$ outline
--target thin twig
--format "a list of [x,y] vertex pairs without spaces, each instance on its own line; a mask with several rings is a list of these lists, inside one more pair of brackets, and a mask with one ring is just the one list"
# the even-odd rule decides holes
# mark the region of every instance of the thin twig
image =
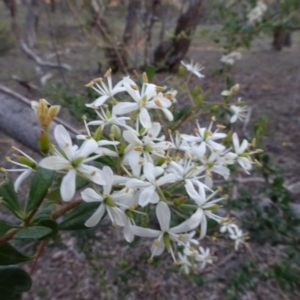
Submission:
[[51,218],[55,220],[59,218],[61,216],[65,214],[65,213],[79,205],[82,201],[82,199],[78,199],[74,200],[62,205],[52,212],[51,217]]
[[7,242],[13,238],[13,236],[22,228],[14,228],[10,230],[0,238],[0,245],[1,245]]
[[68,70],[72,70],[72,67],[67,64],[63,63],[60,63],[60,64],[42,60],[36,53],[34,53],[32,49],[30,49],[28,45],[22,40],[20,40],[20,45],[22,50],[39,65],[42,66],[56,68],[62,68]]
[[35,257],[33,263],[33,264],[30,271],[30,275],[32,275],[37,265],[38,260],[40,257],[44,249],[46,242],[46,240],[42,240],[44,241],[41,241],[38,247],[37,254],[36,252]]

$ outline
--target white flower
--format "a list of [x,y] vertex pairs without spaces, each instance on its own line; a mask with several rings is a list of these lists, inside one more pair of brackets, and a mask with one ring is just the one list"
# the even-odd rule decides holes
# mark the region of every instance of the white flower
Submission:
[[148,83],[144,83],[140,92],[134,81],[133,81],[128,77],[123,78],[123,84],[126,90],[135,102],[123,102],[116,104],[113,108],[112,115],[121,115],[129,113],[139,109],[139,120],[143,127],[147,129],[151,128],[152,124],[150,115],[148,109],[154,108],[162,110],[169,121],[173,121],[173,114],[167,109],[173,104],[170,100],[164,97],[162,93],[157,93],[156,89],[156,85]]
[[197,122],[198,131],[197,136],[193,136],[185,134],[182,134],[181,137],[185,140],[189,142],[196,143],[200,143],[200,145],[204,144],[210,148],[212,150],[223,151],[226,147],[216,142],[215,141],[215,140],[222,139],[226,137],[226,133],[220,133],[219,134],[218,129],[214,132],[211,131],[212,126],[213,122],[211,122],[209,127],[207,128],[201,128],[199,124]]
[[[143,166],[143,171],[144,175],[139,179],[132,178],[127,181],[126,187],[134,189],[135,188],[140,188],[139,200],[139,204],[143,207],[150,203],[159,203],[160,198],[156,190],[156,188],[161,186],[167,183],[171,183],[177,180],[177,176],[171,173],[163,176],[161,176],[164,172],[164,168],[154,166],[153,163],[148,162]],[[155,179],[160,175],[159,179]]]
[[211,152],[209,156],[206,155],[206,147],[203,143],[199,146],[191,148],[193,152],[200,162],[203,165],[199,167],[199,172],[205,171],[205,178],[204,183],[207,187],[211,188],[213,185],[212,173],[216,173],[222,176],[227,180],[229,178],[230,172],[226,165],[235,162],[231,160],[237,156],[237,155],[233,153],[229,152],[229,153],[224,152],[215,150]]
[[143,237],[147,237],[156,238],[151,248],[151,259],[155,256],[160,256],[166,247],[171,256],[175,262],[177,262],[172,248],[171,241],[173,241],[182,245],[185,245],[185,243],[189,242],[190,236],[187,234],[182,234],[193,229],[190,225],[191,221],[190,220],[193,216],[177,226],[170,228],[171,213],[168,205],[164,202],[159,202],[156,208],[156,212],[157,218],[159,222],[161,230],[156,230],[147,228],[143,228],[138,226],[133,226],[132,229],[135,235]]
[[190,63],[186,63],[183,61],[181,61],[181,64],[190,72],[200,78],[206,77],[204,75],[199,72],[204,68],[200,65],[201,64],[195,63],[193,61],[192,59]]
[[[231,104],[230,109],[233,113],[233,114],[230,119],[230,123],[235,123],[237,120],[244,121],[246,117],[246,113],[248,110],[247,106],[233,105],[232,106]],[[241,99],[240,97],[238,100],[238,104],[241,100]]]
[[232,65],[234,64],[236,60],[240,60],[242,56],[240,52],[234,51],[226,55],[222,55],[221,59],[220,60],[222,63]]
[[79,149],[78,149],[72,145],[72,141],[70,136],[66,129],[61,125],[57,125],[55,128],[54,133],[55,138],[62,152],[62,153],[56,150],[55,155],[44,158],[40,163],[41,166],[47,169],[56,170],[66,170],[67,174],[63,178],[60,188],[61,197],[65,201],[70,201],[74,196],[76,188],[75,183],[76,175],[77,171],[93,182],[100,185],[105,185],[106,183],[102,171],[95,167],[86,165],[86,163],[100,156],[99,154],[93,157],[87,158],[90,154],[94,153],[98,147],[97,143],[92,137],[85,140]]
[[210,250],[209,248],[205,249],[204,248],[200,246],[199,249],[200,253],[196,256],[196,261],[200,262],[200,269],[204,269],[207,263],[208,264],[212,264],[213,262],[212,258],[210,254]]
[[36,167],[37,167],[37,162],[36,162],[29,156],[25,153],[19,149],[15,147],[11,147],[15,150],[19,152],[25,156],[20,156],[18,160],[22,162],[17,162],[10,159],[10,157],[6,157],[7,160],[15,165],[19,166],[22,168],[14,169],[8,169],[0,168],[5,172],[22,172],[18,177],[14,184],[14,188],[17,193],[23,181],[27,178],[34,172]]
[[105,166],[103,169],[103,173],[105,174],[105,179],[107,183],[103,188],[103,194],[101,195],[95,192],[93,189],[89,188],[85,189],[81,194],[82,198],[85,202],[99,202],[101,203],[99,207],[85,223],[85,226],[90,227],[97,225],[103,216],[106,210],[113,224],[121,226],[125,226],[127,219],[123,210],[122,210],[116,205],[122,205],[122,200],[125,194],[125,191],[116,192],[111,194],[112,187],[115,181],[114,175],[112,171],[109,167]]
[[143,164],[147,162],[154,162],[153,156],[164,157],[165,153],[165,150],[169,149],[171,143],[164,141],[164,136],[158,137],[161,130],[161,125],[155,122],[149,130],[144,132],[141,136],[139,132],[138,132],[133,129],[129,129],[123,132],[123,138],[129,143],[125,150],[125,153],[123,161],[124,165],[129,165],[135,177],[140,177],[140,170]]
[[177,181],[181,180],[185,181],[190,180],[198,180],[198,178],[202,178],[198,175],[202,172],[202,168],[196,165],[192,160],[192,159],[185,158],[177,162],[173,161],[172,160],[166,170],[168,173],[172,173],[177,175]]
[[125,120],[129,120],[131,118],[127,117],[118,117],[114,115],[110,115],[105,113],[102,107],[100,108],[101,112],[101,113],[96,110],[95,111],[99,117],[101,119],[89,122],[87,125],[96,125],[100,126],[102,130],[104,129],[106,125],[115,124],[115,125],[127,127]]
[[247,16],[249,24],[253,24],[257,22],[261,22],[264,14],[267,9],[267,8],[266,4],[260,1],[258,1],[256,6],[252,9],[250,11]]
[[232,223],[230,219],[222,221],[222,226],[220,227],[220,231],[221,233],[230,232],[228,233],[233,234],[235,229],[238,229],[238,226],[236,224]]
[[190,272],[191,267],[192,269],[192,265],[188,258],[185,254],[178,253],[178,263],[180,266],[180,271],[186,274],[189,274]]
[[246,240],[248,237],[248,235],[243,233],[242,230],[237,227],[233,227],[233,232],[230,232],[230,238],[234,240],[235,244],[235,250],[238,250],[240,244],[244,244]]
[[[100,94],[100,97],[96,99],[93,103],[89,104],[86,104],[86,106],[91,107],[98,107],[103,105],[109,98],[113,97],[117,93],[125,91],[125,87],[122,87],[123,82],[121,81],[114,87],[112,87],[111,70],[112,69],[109,69],[104,76],[105,77],[107,78],[108,86],[105,84],[101,78],[94,80],[86,86],[91,86],[94,90]],[[97,83],[100,82],[101,86]]]
[[216,191],[210,195],[211,196],[206,197],[206,193],[203,184],[198,183],[198,193],[190,180],[185,185],[186,190],[190,197],[194,200],[198,207],[191,222],[196,222],[196,225],[191,223],[190,225],[191,227],[198,226],[200,222],[201,229],[200,234],[200,240],[206,235],[207,227],[207,221],[206,216],[213,219],[218,222],[224,219],[212,213],[211,211],[218,207],[215,204],[223,200],[223,198],[219,198],[214,200],[211,200],[215,195],[218,191]]
[[232,136],[232,138],[234,149],[237,155],[237,161],[245,171],[245,172],[249,174],[248,170],[249,171],[252,167],[252,164],[249,158],[249,153],[245,152],[246,149],[247,151],[248,146],[248,142],[247,140],[243,140],[242,144],[240,145],[239,139],[237,134],[235,132]]

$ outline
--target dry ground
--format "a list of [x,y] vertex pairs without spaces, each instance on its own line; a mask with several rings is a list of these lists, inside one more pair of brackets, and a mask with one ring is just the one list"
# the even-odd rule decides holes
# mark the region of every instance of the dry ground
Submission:
[[[134,247],[124,243],[120,232],[104,224],[93,237],[93,232],[81,233],[75,236],[64,232],[59,241],[50,242],[41,258],[33,277],[33,286],[31,291],[25,295],[23,299],[62,299],[66,300],[77,299],[185,299],[224,299],[224,289],[226,289],[226,276],[237,271],[239,262],[249,259],[249,253],[244,250],[232,257],[228,257],[228,250],[222,243],[218,246],[216,265],[227,257],[230,262],[217,269],[211,268],[206,276],[212,281],[202,289],[198,287],[188,279],[170,271],[169,258],[165,256],[155,265],[146,265],[149,241]],[[236,65],[231,74],[235,81],[241,85],[241,96],[252,109],[252,122],[261,117],[266,117],[269,123],[264,143],[275,161],[285,169],[285,176],[290,184],[299,181],[298,167],[299,163],[300,134],[298,130],[300,121],[300,44],[299,33],[293,36],[294,43],[292,47],[281,52],[273,52],[269,46],[270,40],[257,40],[250,51],[243,51],[243,58]],[[92,78],[102,74],[97,74],[97,62],[103,59],[98,49],[87,42],[78,26],[68,20],[61,24],[59,20],[52,26],[61,33],[57,38],[59,50],[70,49],[61,59],[73,67],[72,71],[62,73],[56,70],[51,70],[55,76],[46,87],[33,92],[20,86],[9,77],[14,74],[39,85],[38,78],[34,70],[34,63],[16,48],[6,55],[0,58],[0,83],[12,88],[31,99],[44,98],[52,88],[53,83],[63,83],[63,77],[68,84],[70,92],[76,93],[81,91],[84,84]],[[221,50],[206,38],[201,37],[200,29],[188,55],[205,66],[205,79],[198,82],[205,89],[213,89],[211,99],[216,98],[223,87],[218,78],[212,76],[213,71],[218,68]],[[248,300],[263,299],[285,299],[279,288],[267,282],[264,286],[259,284],[238,296],[241,299]],[[40,25],[38,51],[44,57],[53,51],[45,23]],[[2,158],[10,153],[8,149],[11,144],[18,144],[10,137],[0,134],[0,165],[8,166]],[[267,246],[256,251],[256,255],[271,260],[284,255],[284,249],[273,249]],[[0,3],[0,18],[8,21],[8,16]],[[50,98],[51,103],[58,103],[58,99]],[[35,244],[26,247],[34,249]],[[289,299],[300,299],[295,296]],[[247,129],[251,130],[251,123]],[[24,267],[29,269],[29,264]]]

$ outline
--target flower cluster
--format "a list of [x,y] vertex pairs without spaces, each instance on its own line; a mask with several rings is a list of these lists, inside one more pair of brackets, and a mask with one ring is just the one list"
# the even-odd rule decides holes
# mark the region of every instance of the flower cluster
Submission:
[[251,24],[253,24],[257,22],[261,22],[264,14],[267,9],[267,7],[265,3],[261,1],[258,1],[255,7],[249,11],[248,16],[247,14],[248,22]]
[[[110,70],[105,74],[107,85],[103,79],[98,78],[87,84],[99,93],[99,98],[87,106],[95,110],[99,118],[88,122],[84,119],[86,134],[77,135],[80,146],[74,145],[68,132],[62,124],[55,127],[54,136],[58,147],[51,150],[49,154],[38,163],[43,168],[55,170],[61,178],[60,189],[61,199],[66,202],[71,201],[76,193],[76,177],[84,178],[91,184],[81,192],[82,201],[98,203],[98,207],[86,221],[84,226],[91,227],[96,226],[106,214],[114,226],[121,226],[125,241],[132,242],[135,236],[153,239],[150,261],[154,256],[160,256],[165,250],[169,252],[175,263],[180,264],[186,273],[196,263],[202,268],[213,262],[209,249],[204,249],[194,237],[199,232],[198,239],[202,240],[206,236],[208,220],[211,219],[220,224],[222,232],[228,232],[231,238],[235,240],[236,249],[244,240],[242,231],[235,225],[226,223],[227,219],[219,215],[220,204],[227,196],[221,194],[222,188],[214,188],[215,177],[228,179],[230,175],[230,165],[237,164],[248,174],[255,162],[251,158],[251,154],[257,152],[247,140],[240,141],[236,133],[230,134],[223,132],[224,126],[217,125],[214,116],[209,125],[197,123],[193,134],[185,134],[166,130],[159,121],[163,117],[169,121],[173,120],[173,108],[175,92],[148,82],[147,75],[143,75],[143,82],[140,86],[129,77],[125,77],[113,87]],[[148,211],[154,211],[158,222],[149,222],[148,227],[142,226],[139,216],[143,218]],[[20,185],[22,180],[34,171],[33,167],[22,164],[24,172],[16,182],[16,190]],[[238,110],[238,106],[230,106],[234,113],[231,122],[241,119],[243,110]],[[204,77],[199,73],[200,69],[197,65],[197,69],[187,68],[199,77]],[[122,93],[126,101],[120,101],[115,97]],[[102,168],[94,161],[102,162]],[[28,158],[31,164],[38,164]]]

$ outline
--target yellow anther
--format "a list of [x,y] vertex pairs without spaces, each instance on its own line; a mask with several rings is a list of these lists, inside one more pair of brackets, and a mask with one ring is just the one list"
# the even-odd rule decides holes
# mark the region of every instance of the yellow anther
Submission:
[[117,223],[113,222],[110,224],[115,228],[119,227],[118,226]]
[[219,192],[222,192],[223,191],[223,187],[219,186],[217,188]]
[[157,106],[159,107],[163,107],[163,106],[160,100],[159,99],[155,99],[154,101]]
[[136,151],[143,151],[143,147],[139,145],[136,145],[133,149]]
[[160,246],[160,242],[156,239],[154,241],[155,246],[159,247]]
[[254,159],[254,161],[257,166],[262,167],[261,163],[256,159]]
[[111,75],[112,71],[112,70],[113,69],[109,68],[104,75],[104,77],[109,77]]
[[219,124],[217,124],[216,127],[220,129],[225,129],[226,127],[226,126]]
[[157,92],[162,92],[165,88],[161,86],[156,86],[155,89]]
[[134,90],[138,90],[138,87],[135,85],[131,84],[130,87]]
[[214,116],[212,116],[211,119],[214,123],[216,121],[216,117]]
[[149,82],[147,74],[144,72],[143,71],[142,78],[142,79],[144,83],[148,83]]

